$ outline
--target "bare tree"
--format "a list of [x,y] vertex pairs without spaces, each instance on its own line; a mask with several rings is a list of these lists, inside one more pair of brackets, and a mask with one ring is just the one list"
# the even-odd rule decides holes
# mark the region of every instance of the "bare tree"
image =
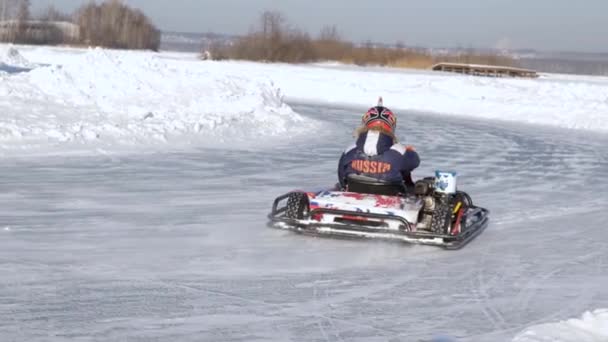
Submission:
[[83,43],[115,48],[144,49],[158,50],[160,43],[160,32],[142,12],[138,10],[127,6],[118,0],[111,0],[98,5],[93,2],[82,7],[78,12],[76,16],[76,20],[81,29],[81,39]]
[[281,34],[282,28],[285,22],[285,19],[282,13],[274,11],[266,11],[262,13],[261,18],[262,30],[264,38],[270,39],[275,38]]
[[25,21],[30,19],[30,0],[20,0],[18,1],[17,10],[17,20]]
[[319,57],[325,60],[342,60],[348,55],[352,53],[353,45],[342,40],[339,31],[335,25],[326,25],[321,30],[319,34],[318,39],[314,42],[315,48]]
[[334,25],[329,26],[328,24],[321,29],[319,36],[319,40],[322,41],[340,41],[341,39],[340,35],[336,26]]
[[262,29],[262,33],[263,49],[262,54],[265,60],[273,61],[277,61],[280,53],[281,43],[287,30],[285,26],[285,19],[282,13],[274,11],[264,11],[260,18]]
[[4,21],[12,19],[14,19],[17,7],[17,1],[19,0],[0,0],[0,20]]
[[3,24],[2,40],[12,42],[24,42],[27,26],[27,20],[29,20],[29,0],[0,0],[0,14]]
[[17,29],[16,40],[21,43],[25,43],[28,39],[27,34],[27,27],[28,23],[27,23],[30,18],[30,0],[19,0],[17,8]]
[[58,11],[52,4],[45,9],[39,17],[41,21],[50,21],[48,22],[57,21],[64,21],[68,22],[72,21],[71,15]]

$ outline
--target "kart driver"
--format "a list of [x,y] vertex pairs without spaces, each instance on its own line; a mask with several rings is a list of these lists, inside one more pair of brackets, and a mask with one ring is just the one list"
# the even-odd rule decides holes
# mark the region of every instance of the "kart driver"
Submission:
[[341,188],[346,188],[346,177],[352,173],[391,183],[402,182],[407,187],[413,186],[411,172],[419,166],[420,162],[419,156],[413,147],[399,144],[394,134],[396,126],[396,117],[391,110],[383,106],[382,98],[380,98],[377,106],[370,108],[364,115],[362,119],[362,125],[355,131],[356,143],[346,149],[340,158],[338,170],[338,175]]

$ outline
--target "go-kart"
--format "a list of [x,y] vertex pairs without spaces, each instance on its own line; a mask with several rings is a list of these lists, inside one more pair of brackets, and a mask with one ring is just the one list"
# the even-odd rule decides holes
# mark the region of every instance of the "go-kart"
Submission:
[[470,196],[466,192],[456,190],[456,173],[437,171],[434,177],[423,178],[411,186],[407,186],[402,183],[393,183],[383,182],[361,175],[352,175],[347,178],[345,188],[335,187],[318,191],[292,191],[275,199],[269,218],[269,225],[276,228],[287,229],[304,234],[350,238],[363,238],[393,240],[420,244],[441,246],[447,249],[459,249],[479,235],[488,226],[489,210],[474,205]]

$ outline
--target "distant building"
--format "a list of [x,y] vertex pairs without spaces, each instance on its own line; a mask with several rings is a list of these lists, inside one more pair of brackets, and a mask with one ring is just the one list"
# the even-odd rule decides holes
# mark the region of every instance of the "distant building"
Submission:
[[0,21],[0,41],[16,42],[20,43],[39,44],[54,44],[75,42],[79,40],[80,32],[79,26],[70,22],[58,21],[40,21],[32,20],[21,23],[16,20],[9,20],[7,21]]
[[452,72],[471,75],[495,77],[514,77],[535,78],[539,77],[536,71],[527,69],[502,66],[484,65],[460,63],[452,63],[442,62],[432,66],[432,70],[437,71]]

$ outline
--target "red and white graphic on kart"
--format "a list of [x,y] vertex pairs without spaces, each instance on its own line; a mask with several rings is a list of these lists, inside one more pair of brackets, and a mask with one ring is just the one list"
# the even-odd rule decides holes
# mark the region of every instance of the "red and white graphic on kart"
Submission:
[[[330,191],[326,191],[317,194],[313,197],[309,195],[310,210],[321,208],[352,212],[354,214],[347,217],[352,220],[375,220],[387,223],[389,225],[384,229],[395,230],[399,230],[401,225],[399,221],[392,220],[374,219],[366,217],[357,217],[354,213],[368,213],[404,217],[408,222],[417,223],[419,213],[422,206],[422,201],[416,198],[346,192]],[[313,219],[322,223],[334,223],[335,215],[324,213],[321,215],[314,215]],[[415,225],[411,228],[415,229]]]

